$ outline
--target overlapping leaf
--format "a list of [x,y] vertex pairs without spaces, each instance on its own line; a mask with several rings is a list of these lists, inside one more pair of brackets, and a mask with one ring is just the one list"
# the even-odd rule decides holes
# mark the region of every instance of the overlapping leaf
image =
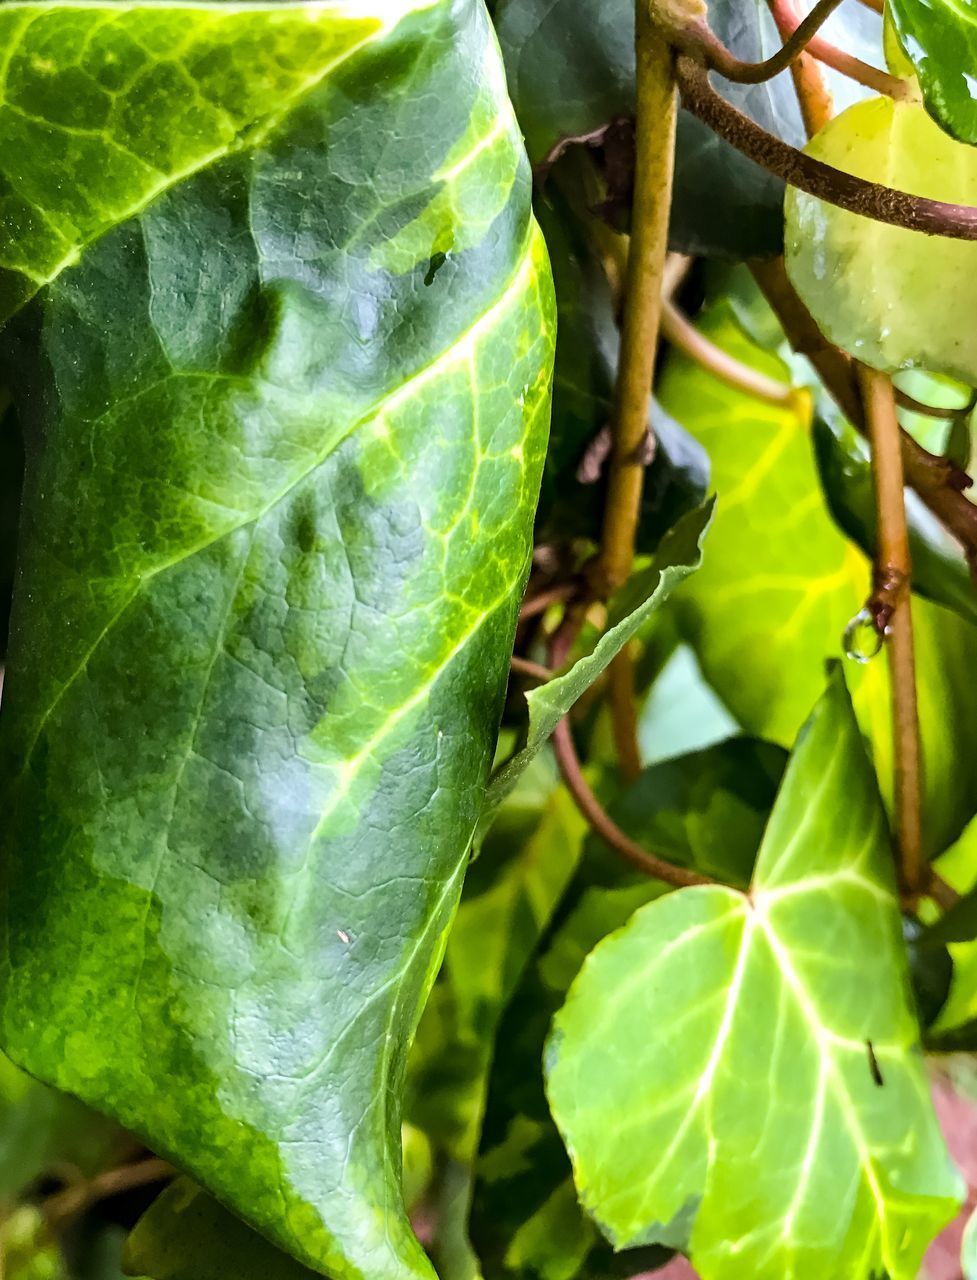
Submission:
[[843,682],[837,670],[797,745],[769,822],[749,895],[716,885],[682,891],[641,909],[628,926],[592,952],[555,1021],[548,1053],[548,1097],[570,1152],[579,1195],[617,1248],[658,1241],[688,1250],[703,1280],[739,1277],[867,1280],[884,1272],[894,1280],[914,1280],[928,1241],[954,1214],[960,1192],[933,1113],[907,990],[902,934],[884,811]]
[[545,443],[552,315],[545,253],[529,213],[529,178],[488,19],[475,1],[352,3],[291,5],[15,4],[0,9],[8,93],[0,113],[4,310],[22,308],[2,337],[30,447],[22,570],[3,713],[2,1037],[12,1056],[35,1073],[111,1112],[310,1268],[337,1276],[428,1277],[431,1267],[410,1229],[400,1190],[400,1095],[406,1048],[434,973],[457,896],[495,738]]

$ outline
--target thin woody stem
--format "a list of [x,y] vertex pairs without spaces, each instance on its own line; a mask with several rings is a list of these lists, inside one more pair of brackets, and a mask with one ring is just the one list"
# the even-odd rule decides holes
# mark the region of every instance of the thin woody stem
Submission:
[[677,50],[698,60],[704,60],[708,66],[729,80],[739,83],[757,84],[770,80],[788,68],[805,50],[829,16],[839,7],[842,0],[820,0],[803,20],[794,24],[782,47],[769,58],[759,62],[745,61],[735,56],[709,27],[705,19],[684,20],[673,28],[664,28],[667,37]]
[[573,740],[568,718],[563,718],[554,732],[552,740],[555,754],[562,777],[577,807],[595,832],[602,837],[612,850],[637,869],[654,878],[676,887],[687,887],[712,883],[707,877],[664,861],[644,849],[627,835],[610,817],[593,792],[583,773]]
[[918,894],[925,884],[921,844],[921,749],[916,687],[911,595],[911,563],[904,495],[904,480],[896,404],[890,377],[859,365],[859,374],[871,442],[877,521],[876,589],[885,593],[886,603],[876,625],[887,635],[893,721],[895,773],[895,821],[902,883],[909,896]]
[[[877,93],[897,98],[906,97],[906,86],[903,80],[867,63],[815,34],[805,45],[807,54],[849,78],[872,89]],[[769,0],[769,5],[782,37],[788,42],[801,29],[803,22],[798,16],[794,0]]]
[[667,300],[663,302],[662,323],[662,334],[669,342],[703,369],[726,385],[747,395],[778,407],[791,407],[796,401],[796,390],[788,384],[780,382],[744,364],[715,344],[691,323],[674,304]]
[[977,240],[977,208],[929,199],[874,183],[833,167],[781,141],[730,104],[710,86],[707,70],[684,55],[675,64],[683,105],[731,145],[792,186],[826,202],[873,220],[927,234],[969,241]]
[[643,487],[652,379],[657,350],[674,158],[674,144],[677,109],[673,53],[651,23],[646,0],[637,0],[636,22],[637,80],[636,179],[622,331],[621,359],[612,426],[613,442],[600,553],[590,576],[595,595],[605,600],[627,580],[631,570]]

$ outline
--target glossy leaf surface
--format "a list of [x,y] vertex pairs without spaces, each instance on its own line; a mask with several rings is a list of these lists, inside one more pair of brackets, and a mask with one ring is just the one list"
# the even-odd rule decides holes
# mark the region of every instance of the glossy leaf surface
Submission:
[[974,67],[977,62],[977,10],[969,3],[955,3],[951,0],[890,0],[886,8],[903,51],[915,68],[927,107],[944,130],[965,143],[977,143],[977,80],[974,76]]
[[908,999],[902,933],[885,816],[844,684],[837,669],[795,749],[767,828],[749,895],[717,885],[680,891],[640,910],[625,930],[604,941],[588,958],[555,1022],[548,1050],[547,1089],[554,1115],[566,1139],[581,1199],[617,1247],[657,1241],[687,1249],[703,1280],[739,1277],[867,1280],[884,1272],[894,1280],[915,1280],[924,1249],[955,1211],[961,1187],[942,1142],[917,1046],[918,1030]]
[[1,205],[7,312],[33,296],[0,340],[16,378],[29,454],[24,552],[2,720],[4,838],[2,1034],[10,1055],[33,1072],[113,1114],[308,1267],[338,1277],[431,1275],[401,1203],[400,1100],[405,1052],[442,952],[492,756],[545,446],[552,315],[546,254],[530,216],[528,173],[488,18],[475,2],[348,4],[168,6],[11,4],[0,11],[8,68],[2,155],[18,164]]
[[[916,367],[957,377],[969,385],[977,382],[977,335],[958,320],[977,306],[977,245],[885,225],[829,205],[791,188],[787,197],[786,259],[791,279],[827,338],[868,365],[888,372]],[[879,98],[852,106],[820,132],[806,150],[816,158],[864,178],[923,196],[966,205],[977,205],[977,152],[947,137],[919,104]]]

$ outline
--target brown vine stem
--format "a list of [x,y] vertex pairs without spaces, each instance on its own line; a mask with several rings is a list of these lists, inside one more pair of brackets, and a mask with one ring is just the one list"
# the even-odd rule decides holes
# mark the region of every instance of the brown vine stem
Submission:
[[[921,850],[921,748],[916,685],[911,593],[912,569],[905,504],[904,443],[897,416],[896,397],[891,377],[848,360],[827,343],[790,284],[782,259],[777,269],[766,274],[777,284],[777,294],[798,307],[795,322],[828,371],[845,370],[844,393],[867,426],[871,445],[878,532],[874,576],[879,601],[888,592],[876,616],[876,624],[887,637],[893,724],[895,775],[895,822],[899,856],[899,871],[905,896],[913,908],[921,890],[936,895],[949,888],[924,863]],[[804,94],[813,81],[795,81],[809,131],[816,132],[829,122],[832,112],[829,95],[815,91],[806,104]],[[768,0],[775,11],[779,0]],[[820,70],[815,68],[816,80],[821,80]]]
[[[635,185],[630,243],[628,252],[620,360],[612,424],[612,447],[600,550],[589,577],[594,597],[605,600],[628,579],[633,563],[645,468],[649,460],[650,407],[653,375],[658,343],[674,162],[677,103],[674,53],[653,24],[648,0],[636,0],[636,56],[637,96]],[[641,768],[636,742],[632,658],[626,647],[612,663],[610,710],[623,773],[632,779]]]
[[740,83],[757,84],[770,80],[788,68],[805,50],[832,12],[840,6],[842,0],[818,0],[814,7],[800,22],[794,23],[781,48],[769,58],[759,62],[745,61],[735,56],[711,29],[705,18],[686,18],[683,14],[676,22],[666,6],[666,35],[679,51],[705,63],[728,80]]
[[91,1205],[128,1190],[149,1185],[174,1177],[175,1170],[168,1162],[153,1157],[105,1171],[90,1179],[68,1187],[45,1200],[42,1207],[50,1229],[55,1232]]
[[687,56],[677,58],[676,71],[684,106],[735,148],[794,187],[828,203],[879,222],[928,234],[969,241],[977,240],[977,208],[925,198],[869,181],[827,164],[787,144],[735,108],[711,87],[706,69]]
[[608,699],[616,754],[621,774],[626,783],[633,783],[640,776],[642,769],[638,732],[634,662],[629,648],[626,646],[610,665],[608,672]]
[[691,323],[672,302],[664,300],[662,315],[662,335],[674,346],[704,370],[726,385],[749,396],[778,407],[790,407],[796,403],[797,393],[794,388],[744,364],[715,344]]
[[606,599],[627,580],[631,570],[644,476],[652,380],[657,349],[672,181],[677,103],[673,54],[652,23],[647,0],[636,0],[637,105],[635,189],[622,330],[621,358],[612,425],[613,440],[601,548],[590,577],[596,597]]
[[554,732],[552,740],[555,754],[562,777],[579,810],[593,830],[602,837],[612,850],[637,869],[654,878],[679,888],[712,883],[707,877],[667,862],[646,851],[614,822],[600,803],[584,776],[576,750],[568,718],[563,718]]
[[879,626],[887,635],[893,721],[895,772],[895,821],[902,883],[910,898],[920,892],[925,882],[921,845],[921,749],[916,687],[911,595],[911,563],[904,495],[904,480],[895,397],[890,377],[860,365],[858,371],[870,436],[877,516],[876,590],[889,589]]

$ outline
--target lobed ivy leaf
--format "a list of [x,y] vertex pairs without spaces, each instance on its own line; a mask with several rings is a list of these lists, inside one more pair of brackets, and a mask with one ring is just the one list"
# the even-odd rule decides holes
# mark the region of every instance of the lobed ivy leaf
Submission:
[[977,55],[977,14],[972,5],[956,3],[951,0],[889,0],[885,10],[902,48],[915,69],[927,108],[942,129],[964,143],[977,143],[977,91],[973,71]]
[[0,115],[1,306],[13,316],[1,338],[29,448],[23,547],[0,735],[4,823],[0,917],[2,1042],[18,1064],[120,1120],[306,1267],[338,1278],[417,1279],[433,1271],[408,1222],[401,1191],[401,1091],[407,1047],[441,957],[494,749],[545,446],[553,316],[546,253],[530,215],[530,180],[490,24],[478,0],[352,0],[340,3],[229,5],[18,3],[0,7],[7,91]]
[[[588,953],[607,933],[624,925],[635,910],[664,893],[665,886],[628,867],[595,837],[590,838],[558,915],[527,968],[500,1027],[473,1198],[471,1229],[487,1276],[536,1277],[540,1280],[624,1277],[661,1265],[668,1253],[656,1246],[614,1254],[579,1207],[572,1185],[570,1165],[545,1103],[542,1073],[543,1047],[549,1024]],[[786,754],[771,745],[740,738],[710,750],[694,752],[649,768],[608,807],[634,838],[690,866],[706,871],[725,840],[725,866],[735,866],[746,883]]]
[[717,885],[681,891],[649,905],[590,955],[555,1021],[547,1053],[547,1096],[570,1153],[579,1196],[616,1248],[656,1241],[686,1250],[703,1280],[785,1277],[914,1280],[928,1242],[957,1211],[962,1181],[951,1167],[933,1110],[912,1010],[886,818],[843,680],[837,667],[796,747],[768,824],[749,894]]
[[[791,187],[786,200],[786,262],[792,281],[828,339],[870,366],[889,372],[914,368],[946,373],[971,385],[977,381],[977,336],[958,320],[976,305],[977,251],[976,245],[884,225],[837,208]],[[807,147],[808,154],[848,172],[922,196],[968,205],[977,204],[977,154],[945,135],[920,105],[883,97],[856,104],[830,122]]]
[[[664,404],[708,451],[717,498],[715,526],[706,563],[675,599],[687,637],[695,649],[706,678],[746,732],[789,747],[823,683],[824,661],[843,655],[845,629],[870,593],[870,565],[861,552],[838,531],[821,494],[811,437],[812,419],[799,410],[772,406],[729,389],[681,357],[671,357],[662,375],[660,393]],[[977,701],[953,673],[977,662],[977,629],[956,614],[917,596],[913,602],[918,660],[920,717],[925,761],[924,824],[929,853],[936,854],[956,839],[977,808],[977,780],[970,747]],[[853,699],[885,790],[893,773],[887,668],[881,657],[863,666],[847,665]],[[702,328],[716,342],[745,363],[785,381],[783,362],[748,339],[724,304],[703,316]]]
[[479,825],[480,833],[487,831],[499,806],[565,715],[580,697],[608,667],[614,658],[664,602],[674,588],[696,570],[701,562],[701,543],[711,521],[713,504],[711,500],[680,520],[664,539],[651,564],[633,577],[611,602],[608,625],[591,652],[581,657],[567,670],[528,692],[526,698],[529,709],[528,737],[525,746],[496,773],[487,790]]

